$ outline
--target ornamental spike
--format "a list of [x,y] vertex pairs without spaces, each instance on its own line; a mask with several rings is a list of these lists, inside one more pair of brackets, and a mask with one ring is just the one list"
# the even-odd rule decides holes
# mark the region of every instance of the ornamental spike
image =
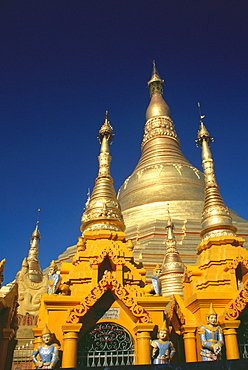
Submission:
[[[202,147],[202,165],[205,177],[205,192],[204,207],[202,213],[202,229],[200,236],[205,240],[212,236],[235,235],[237,228],[232,225],[232,221],[228,207],[225,205],[220,193],[215,176],[214,165],[210,148],[210,142],[215,141],[210,135],[204,124],[203,119],[206,116],[202,116],[200,111],[200,126],[196,143]],[[200,107],[198,102],[198,108]]]

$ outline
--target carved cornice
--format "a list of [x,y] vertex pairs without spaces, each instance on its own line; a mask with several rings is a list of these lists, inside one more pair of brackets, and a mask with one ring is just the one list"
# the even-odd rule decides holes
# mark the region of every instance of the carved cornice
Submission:
[[109,271],[99,283],[91,291],[83,300],[80,304],[76,305],[75,307],[68,311],[67,316],[66,323],[79,323],[81,317],[83,317],[101,297],[109,288],[123,304],[128,308],[139,323],[147,323],[152,322],[149,313],[140,305],[137,302],[130,294],[125,287],[120,284],[114,277],[110,271]]

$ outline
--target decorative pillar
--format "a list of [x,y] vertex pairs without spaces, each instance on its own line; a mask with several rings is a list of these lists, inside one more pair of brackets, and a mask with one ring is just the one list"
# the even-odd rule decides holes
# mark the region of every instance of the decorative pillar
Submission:
[[62,364],[62,368],[75,368],[77,365],[77,352],[78,334],[82,326],[81,322],[78,324],[68,324],[62,325],[63,337],[63,351]]
[[230,321],[229,320],[222,323],[221,322],[221,326],[223,330],[225,342],[226,350],[226,356],[227,360],[239,359],[240,355],[238,345],[237,334],[236,330],[239,326],[240,324],[240,320]]
[[[34,349],[40,347],[38,346],[42,344],[42,339],[41,339],[43,328],[38,328],[36,327],[32,328],[32,330],[34,335],[33,346]],[[36,369],[35,365],[32,360],[31,365],[31,369]]]
[[11,340],[15,333],[14,329],[8,328],[3,328],[2,331],[0,338],[0,370],[2,370],[5,368],[5,364],[8,347],[9,341]]
[[151,347],[150,343],[151,339],[150,333],[152,330],[153,332],[154,324],[147,323],[145,324],[138,324],[134,327],[134,331],[136,335],[136,343],[135,356],[136,360],[135,365],[149,365],[151,362]]
[[184,325],[183,327],[182,325],[182,330],[184,343],[185,357],[186,362],[197,362],[197,357],[196,338],[195,333],[196,331],[196,327],[195,327]]

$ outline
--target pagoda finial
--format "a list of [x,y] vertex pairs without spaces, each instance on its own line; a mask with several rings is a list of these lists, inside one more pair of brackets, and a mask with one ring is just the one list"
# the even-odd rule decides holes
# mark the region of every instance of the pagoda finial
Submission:
[[[205,177],[205,195],[204,206],[202,214],[202,231],[200,235],[204,240],[212,236],[231,235],[235,235],[236,229],[232,224],[232,221],[229,210],[226,206],[220,194],[216,180],[213,161],[209,143],[215,141],[210,135],[203,122],[205,116],[201,115],[201,111],[199,110],[200,116],[200,126],[196,143],[202,147],[202,165]],[[200,109],[200,103],[198,103],[198,108]]]
[[106,109],[104,122],[99,131],[98,140],[99,138],[100,143],[102,143],[104,137],[106,137],[108,141],[110,141],[112,140],[114,135],[113,133],[113,129],[111,125],[110,126],[109,118],[109,114],[107,110]]
[[199,101],[198,104],[197,102],[199,112],[200,122],[205,118],[205,115],[202,115],[201,110],[201,105]]
[[159,76],[157,71],[156,66],[155,60],[152,61],[153,67],[153,69],[152,76],[148,83],[148,87],[152,98],[153,94],[158,93],[161,95],[163,95],[164,80],[162,80]]
[[110,165],[112,157],[110,155],[109,141],[113,140],[113,129],[109,121],[108,111],[106,110],[104,122],[99,131],[98,138],[101,145],[99,158],[99,170],[95,185],[82,217],[82,222],[81,231],[106,229],[118,231],[124,231],[125,227],[123,221],[122,215],[113,185],[113,180],[110,173]]
[[38,209],[37,212],[37,217],[36,226],[34,232],[32,233],[31,240],[35,238],[39,239],[40,241],[40,233],[38,227],[38,226],[40,222],[39,217],[40,219],[40,213],[41,209]]
[[157,74],[156,68],[156,64],[155,60],[152,61],[153,67],[153,75]]
[[40,221],[39,222],[40,209],[38,209],[38,214],[35,228],[31,236],[30,241],[30,246],[28,255],[27,259],[29,272],[29,277],[31,281],[42,281],[42,272],[39,263],[38,256],[38,252],[39,242],[41,238],[38,226]]

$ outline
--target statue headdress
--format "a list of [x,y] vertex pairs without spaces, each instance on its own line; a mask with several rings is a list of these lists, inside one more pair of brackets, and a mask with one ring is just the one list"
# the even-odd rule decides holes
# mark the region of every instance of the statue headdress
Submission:
[[211,315],[216,315],[217,317],[217,314],[213,307],[213,305],[211,302],[209,311],[206,316],[209,317]]
[[159,264],[157,264],[153,271],[154,275],[155,274],[157,270],[161,270],[161,265]]
[[54,268],[55,271],[59,270],[58,269],[58,267],[55,261],[53,259],[50,264],[49,268]]
[[163,323],[160,328],[159,331],[167,331],[168,333],[169,330],[167,326],[167,325],[166,321],[163,321]]
[[42,332],[42,336],[46,334],[51,334],[51,332],[48,327],[46,323],[45,326]]

